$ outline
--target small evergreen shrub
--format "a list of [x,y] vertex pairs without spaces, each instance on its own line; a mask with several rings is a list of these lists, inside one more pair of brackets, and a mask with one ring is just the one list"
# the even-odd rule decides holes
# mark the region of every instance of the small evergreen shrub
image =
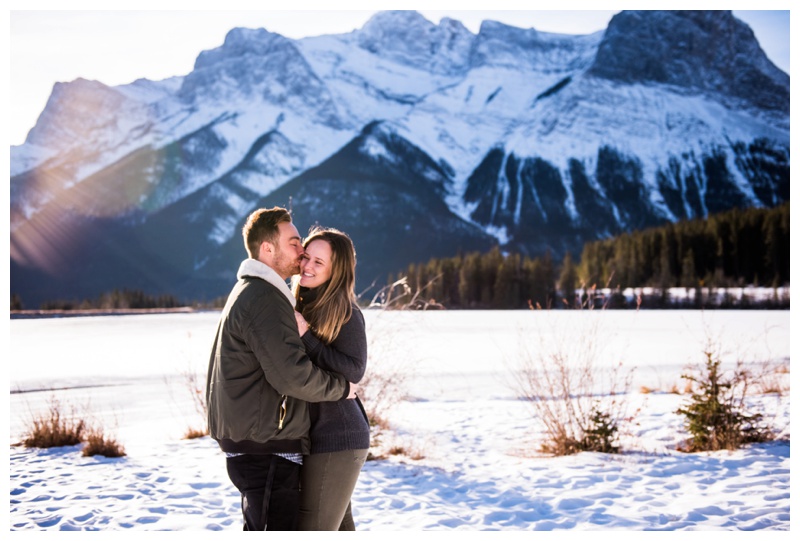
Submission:
[[619,453],[619,447],[613,443],[617,439],[618,425],[609,413],[599,410],[597,406],[594,406],[590,419],[590,425],[585,429],[584,436],[581,447],[585,451],[590,451],[606,453]]
[[581,437],[570,436],[566,430],[558,431],[558,436],[552,436],[540,446],[543,452],[559,456],[575,454],[582,452],[619,453],[619,446],[614,444],[619,430],[618,423],[609,413],[602,411],[596,405],[592,410],[591,415],[588,420],[588,425],[580,429]]
[[726,375],[721,368],[721,358],[709,349],[704,352],[706,359],[704,367],[693,373],[680,376],[693,383],[696,388],[692,392],[689,403],[675,412],[685,416],[685,427],[692,437],[684,444],[679,446],[679,450],[687,452],[726,450],[734,450],[745,444],[772,440],[772,433],[763,423],[763,416],[758,413],[746,413],[745,405],[751,378],[749,373],[738,364],[732,373]]

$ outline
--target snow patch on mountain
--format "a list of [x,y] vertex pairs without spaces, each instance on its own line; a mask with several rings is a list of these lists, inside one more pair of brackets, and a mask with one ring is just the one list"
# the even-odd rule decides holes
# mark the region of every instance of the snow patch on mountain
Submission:
[[593,60],[603,35],[602,31],[586,35],[571,35],[541,32],[533,28],[525,29],[486,19],[482,23],[473,47],[471,62],[473,67],[482,66],[507,67],[516,69],[541,73],[568,73],[588,68]]
[[464,71],[470,67],[470,57],[474,36],[462,23],[446,17],[437,26],[415,11],[405,10],[403,11],[384,11],[376,14],[359,30],[352,34],[355,42],[361,48],[396,64],[416,67],[425,66],[429,72],[435,74],[454,75]]
[[231,231],[235,231],[237,226],[241,222],[241,217],[247,214],[251,204],[251,199],[243,197],[235,191],[226,188],[220,185],[215,185],[211,187],[210,197],[223,201],[230,212],[226,214],[219,214],[214,217],[213,226],[208,238],[218,246],[223,244],[231,238]]
[[299,41],[299,46],[311,66],[335,97],[339,107],[345,110],[352,123],[359,124],[358,128],[376,119],[399,119],[428,96],[456,83],[460,78],[453,76],[434,74],[420,66],[409,66],[397,63],[355,46],[351,35],[305,38]]
[[13,177],[20,175],[41,165],[46,161],[55,157],[58,155],[58,150],[53,148],[44,147],[31,143],[27,143],[20,145],[12,145],[10,148],[10,176]]
[[175,76],[163,80],[153,81],[144,78],[138,79],[131,83],[114,87],[118,91],[123,94],[129,99],[149,104],[154,104],[163,100],[172,98],[179,90],[184,78],[183,76]]

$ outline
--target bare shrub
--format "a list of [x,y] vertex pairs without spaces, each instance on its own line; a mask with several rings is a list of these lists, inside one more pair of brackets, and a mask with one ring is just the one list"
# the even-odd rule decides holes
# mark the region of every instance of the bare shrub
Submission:
[[[194,362],[187,356],[187,367],[176,376],[182,384],[178,385],[173,377],[164,377],[164,382],[174,407],[181,412],[185,411],[186,398],[188,395],[196,415],[188,419],[188,425],[182,439],[191,439],[198,438],[208,435],[207,418],[207,407],[205,394],[206,388],[205,376],[198,374],[194,367]],[[180,393],[176,389],[183,389]]]
[[766,325],[763,330],[756,335],[745,346],[744,352],[739,354],[740,358],[746,356],[752,359],[751,366],[752,384],[756,393],[763,394],[775,394],[781,396],[788,394],[790,390],[790,363],[788,357],[776,358],[771,350],[769,336],[773,329]]
[[82,451],[82,455],[87,457],[99,455],[111,458],[117,458],[126,456],[123,446],[113,437],[106,434],[102,428],[95,426],[87,430],[86,439],[86,443]]
[[[601,331],[598,313],[586,310],[578,325],[558,326],[558,314],[551,312],[535,312],[547,316],[537,321],[539,334],[537,343],[531,339],[530,333],[520,329],[521,352],[512,369],[513,379],[511,385],[521,398],[531,406],[535,419],[542,423],[544,430],[544,441],[541,446],[543,452],[555,455],[567,455],[583,451],[616,452],[619,447],[615,444],[623,423],[629,420],[627,398],[632,382],[633,370],[625,370],[620,361],[608,366],[600,365],[605,334]],[[542,332],[543,323],[550,323],[549,332]]]
[[[412,288],[404,277],[382,288],[372,297],[367,308],[373,315],[368,333],[368,357],[367,370],[363,379],[359,383],[359,394],[367,414],[371,429],[371,448],[376,449],[381,447],[385,434],[391,430],[390,418],[393,410],[408,397],[409,380],[414,376],[416,359],[409,357],[407,344],[401,343],[402,334],[409,331],[393,326],[388,312],[426,309],[429,302],[420,300],[422,292],[432,284],[433,280],[421,288]],[[371,454],[373,458],[383,458],[378,454]]]
[[387,322],[386,312],[398,310],[409,310],[418,303],[419,292],[413,292],[404,277],[379,290],[370,301],[368,309],[375,312],[372,329],[368,334],[368,360],[366,373],[359,385],[359,394],[363,403],[371,426],[383,429],[389,428],[389,412],[398,404],[407,398],[407,383],[412,374],[407,356],[400,354],[404,348],[398,343],[398,331]]
[[185,383],[193,402],[196,412],[206,421],[208,411],[205,396],[205,382],[204,378],[200,378],[195,371],[188,369],[183,373]]
[[376,292],[369,304],[370,308],[379,308],[385,310],[414,310],[443,309],[444,307],[439,303],[432,299],[427,299],[422,296],[441,275],[440,274],[430,280],[424,285],[418,284],[414,287],[409,285],[407,277],[402,277],[394,282],[383,287]]
[[55,397],[51,397],[47,411],[31,417],[23,437],[23,445],[27,447],[46,448],[76,445],[83,441],[86,428],[86,423],[82,420],[76,418],[75,410],[72,406],[68,415],[64,413],[62,404]]
[[380,448],[385,433],[391,430],[390,419],[393,411],[407,396],[407,383],[412,374],[409,369],[410,364],[403,362],[404,356],[399,354],[400,348],[397,333],[382,317],[386,312],[379,312],[372,320],[374,332],[368,333],[368,357],[367,370],[364,377],[359,383],[358,395],[364,406],[371,429],[371,448]]
[[767,360],[760,362],[754,370],[754,378],[757,391],[761,394],[776,394],[781,396],[789,393],[790,387],[790,371],[788,358],[779,360]]
[[390,427],[389,418],[392,410],[400,403],[407,398],[407,382],[410,376],[407,366],[392,356],[395,345],[393,336],[382,335],[381,337],[368,339],[369,347],[369,357],[367,373],[359,384],[358,394],[362,401],[371,427],[378,429],[386,429]]
[[189,368],[182,373],[186,389],[191,397],[195,410],[200,418],[201,424],[199,428],[192,426],[188,427],[183,439],[193,439],[203,437],[209,434],[207,423],[208,415],[208,411],[205,394],[205,382],[204,378],[199,377],[196,371]]

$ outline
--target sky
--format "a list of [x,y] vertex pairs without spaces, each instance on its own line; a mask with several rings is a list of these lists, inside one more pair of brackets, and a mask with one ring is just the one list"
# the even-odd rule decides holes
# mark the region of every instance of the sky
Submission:
[[[348,9],[329,10],[330,2],[299,1],[292,4],[294,11],[262,10],[264,3],[240,0],[228,0],[224,4],[229,11],[180,9],[186,2],[142,0],[126,8],[126,0],[114,3],[122,9],[112,11],[102,10],[107,4],[79,0],[70,2],[71,10],[64,11],[61,4],[36,0],[12,1],[8,13],[10,31],[9,136],[11,145],[21,145],[45,106],[55,82],[70,82],[80,77],[113,86],[130,83],[139,78],[157,80],[189,74],[200,51],[220,47],[228,31],[234,27],[263,28],[294,39],[310,36],[345,33],[360,28],[380,9],[415,9],[435,24],[444,16],[459,20],[471,31],[477,33],[482,20],[491,19],[522,28],[534,28],[539,31],[572,34],[587,34],[605,29],[616,10],[584,10],[573,7],[586,4],[562,0],[559,4],[566,11],[523,11],[515,8],[532,4],[502,0],[492,0],[493,11],[447,9],[450,5],[463,6],[463,2],[432,0],[422,3],[388,4],[384,1],[336,3]],[[781,69],[790,74],[789,49],[789,11],[733,11],[736,16],[750,25],[768,56]],[[757,7],[771,7],[770,2],[760,2]],[[420,9],[419,5],[440,9]]]

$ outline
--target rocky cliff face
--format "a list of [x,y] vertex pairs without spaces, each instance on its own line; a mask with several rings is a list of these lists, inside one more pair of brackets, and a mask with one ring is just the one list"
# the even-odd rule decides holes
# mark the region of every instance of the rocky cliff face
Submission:
[[759,46],[751,29],[728,12],[702,11],[665,11],[655,14],[638,11],[625,11],[612,18],[589,74],[622,83],[663,84],[698,92],[709,93],[719,100],[733,104],[738,100],[756,109],[773,110],[783,115],[788,123],[789,87],[789,76],[773,66]]

